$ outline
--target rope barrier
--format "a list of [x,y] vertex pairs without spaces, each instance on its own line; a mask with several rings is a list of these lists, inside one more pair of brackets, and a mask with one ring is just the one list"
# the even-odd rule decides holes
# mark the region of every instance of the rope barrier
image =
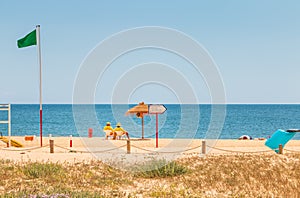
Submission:
[[36,150],[50,146],[48,145],[50,144],[46,145],[45,145],[41,147],[40,146],[28,148],[18,149],[3,148],[1,148],[1,150],[10,151],[27,151]]
[[300,153],[300,151],[299,150],[295,150],[285,149],[284,150],[289,152]]
[[105,150],[101,151],[95,151],[92,153],[101,153],[110,151],[119,149],[127,146],[128,145],[122,145],[124,146],[119,146],[119,147]]
[[144,151],[155,153],[159,153],[156,151],[150,150],[138,147],[134,145],[132,145],[130,146]]
[[166,152],[162,151],[156,151],[150,150],[135,146],[136,145],[132,145],[132,147],[142,150],[149,152],[156,153],[180,153],[196,149],[201,147],[202,146],[197,146],[189,149],[178,151],[170,151]]
[[110,151],[119,149],[126,146],[127,145],[123,145],[115,148],[99,151],[84,151],[76,150],[64,147],[57,145],[55,145],[56,147],[67,150],[73,152],[89,153],[102,153]]
[[225,151],[223,152],[228,152],[243,153],[262,153],[271,152],[275,150],[278,150],[278,148],[276,149],[261,151],[236,151],[232,150],[222,149],[214,147],[212,147],[208,145],[206,146],[208,147],[216,150]]
[[[89,153],[103,153],[119,149],[127,146],[126,144],[115,148],[114,148],[98,151],[74,150],[76,149],[67,148],[62,146],[56,145],[54,146],[56,147],[67,150],[72,152]],[[153,153],[183,153],[188,151],[197,149],[203,147],[200,145],[201,146],[196,146],[188,149],[177,151],[156,151],[143,148],[133,145],[131,145],[131,147],[148,152]],[[264,153],[271,152],[275,150],[278,150],[278,148],[269,150],[259,151],[240,151],[224,149],[214,147],[207,145],[205,145],[209,148],[225,152],[240,153]],[[40,146],[36,147],[26,148],[20,149],[0,148],[0,150],[9,151],[29,151],[41,149],[47,147],[49,147],[49,144],[48,144],[41,147]],[[300,150],[296,150],[284,149],[284,150],[289,152],[300,153]]]

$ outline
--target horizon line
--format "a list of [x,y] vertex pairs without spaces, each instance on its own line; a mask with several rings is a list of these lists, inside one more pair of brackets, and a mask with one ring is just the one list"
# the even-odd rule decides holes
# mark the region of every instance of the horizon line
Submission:
[[[300,105],[300,103],[144,103],[147,104],[157,104],[174,105],[172,104],[181,105],[191,105],[195,104],[204,105]],[[78,104],[70,103],[43,103],[43,105],[129,105],[127,104],[132,105],[137,104],[139,103],[91,103],[93,104],[87,103],[76,103]],[[39,103],[0,103],[2,104],[6,104],[23,105],[39,105]]]

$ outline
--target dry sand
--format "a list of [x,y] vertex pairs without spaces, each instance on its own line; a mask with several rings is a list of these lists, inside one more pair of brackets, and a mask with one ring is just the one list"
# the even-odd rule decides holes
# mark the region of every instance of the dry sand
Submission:
[[[91,160],[101,160],[110,163],[116,163],[121,160],[124,163],[144,161],[145,159],[162,158],[171,159],[193,155],[200,155],[202,151],[201,147],[202,143],[202,139],[159,139],[159,146],[157,149],[155,139],[149,139],[143,140],[133,139],[130,141],[131,147],[131,154],[127,154],[127,140],[105,140],[99,137],[88,138],[72,137],[72,147],[70,147],[70,137],[51,137],[54,141],[54,153],[50,153],[49,138],[43,138],[43,147],[40,147],[39,137],[32,141],[25,141],[25,137],[13,137],[11,138],[23,144],[24,148],[17,148],[13,147],[7,148],[6,144],[2,142],[0,144],[0,159],[7,159],[18,162],[27,161],[36,161],[67,162],[71,163],[82,162],[87,162]],[[264,145],[265,140],[223,140],[206,140],[207,147],[205,151],[209,154],[223,154],[244,153],[275,152]],[[300,140],[291,140],[284,148],[286,152],[290,152],[289,150],[300,152]]]

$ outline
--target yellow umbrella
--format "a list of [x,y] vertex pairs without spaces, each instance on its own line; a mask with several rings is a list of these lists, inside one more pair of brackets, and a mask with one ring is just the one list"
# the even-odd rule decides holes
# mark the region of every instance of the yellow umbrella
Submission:
[[130,115],[135,114],[137,117],[142,119],[142,139],[144,139],[144,114],[148,114],[148,105],[144,104],[144,102],[140,102],[140,103],[127,111],[125,115]]

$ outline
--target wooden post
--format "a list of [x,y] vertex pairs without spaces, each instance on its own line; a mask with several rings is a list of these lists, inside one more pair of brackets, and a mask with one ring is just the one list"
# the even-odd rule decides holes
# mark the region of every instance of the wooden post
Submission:
[[50,139],[49,141],[50,145],[50,153],[54,153],[54,140]]
[[127,140],[127,154],[130,154],[131,153],[130,140]]
[[204,139],[202,142],[202,154],[206,154],[206,141]]
[[278,154],[283,154],[283,147],[281,143],[279,146],[279,149]]

